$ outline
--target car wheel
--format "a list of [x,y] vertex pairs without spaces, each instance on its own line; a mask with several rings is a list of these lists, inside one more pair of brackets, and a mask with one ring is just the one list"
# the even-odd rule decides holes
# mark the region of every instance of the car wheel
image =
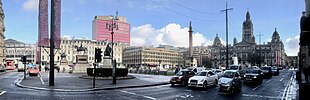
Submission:
[[230,91],[230,94],[234,94],[235,88],[233,85]]
[[218,85],[218,81],[216,79],[214,82],[214,86],[217,86]]
[[242,87],[241,83],[238,89],[238,92],[241,92],[242,88]]
[[204,89],[208,88],[207,87],[207,81],[204,81],[203,86]]
[[184,82],[183,80],[181,83],[182,86],[185,86],[186,84],[185,80]]

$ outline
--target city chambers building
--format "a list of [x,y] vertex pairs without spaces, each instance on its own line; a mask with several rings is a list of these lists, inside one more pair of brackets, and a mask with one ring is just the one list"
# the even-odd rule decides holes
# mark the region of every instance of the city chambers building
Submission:
[[[260,62],[263,65],[270,65],[281,66],[285,65],[286,56],[284,46],[279,34],[275,28],[275,30],[272,35],[271,40],[270,42],[264,43],[256,43],[255,40],[256,39],[253,31],[254,27],[251,19],[249,11],[247,11],[246,15],[246,19],[243,23],[242,34],[242,39],[239,43],[236,37],[233,40],[233,45],[229,45],[228,48],[228,56],[229,64],[233,64],[232,57],[237,57],[238,59],[238,63],[241,64],[259,65]],[[226,66],[226,51],[227,53],[226,47],[221,43],[220,39],[217,34],[211,47],[211,55],[212,67]],[[258,34],[255,35],[259,36]]]

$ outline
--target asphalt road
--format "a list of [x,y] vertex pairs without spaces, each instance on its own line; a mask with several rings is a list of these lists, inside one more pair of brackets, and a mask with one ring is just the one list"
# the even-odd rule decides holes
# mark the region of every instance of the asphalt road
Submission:
[[16,72],[0,73],[0,91],[6,91],[4,94],[0,95],[0,100],[35,100],[68,100],[72,99],[77,100],[130,100],[188,100],[226,100],[224,99],[231,100],[235,99],[238,100],[259,100],[276,99],[280,99],[285,98],[288,85],[291,80],[292,75],[294,71],[288,70],[281,70],[279,76],[274,76],[273,78],[264,80],[263,84],[256,86],[247,85],[243,85],[242,90],[240,93],[233,95],[222,94],[218,93],[218,87],[214,86],[207,89],[190,89],[184,86],[175,86],[165,85],[149,87],[137,88],[133,88],[113,90],[96,91],[82,92],[62,92],[44,91],[28,89],[16,87],[13,83],[24,74],[20,72]]

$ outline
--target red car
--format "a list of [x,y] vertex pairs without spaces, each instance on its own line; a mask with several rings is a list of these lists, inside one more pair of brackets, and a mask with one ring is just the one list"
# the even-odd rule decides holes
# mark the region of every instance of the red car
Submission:
[[39,72],[39,69],[35,66],[31,67],[29,67],[28,74],[29,72],[29,76],[38,76]]
[[171,78],[170,81],[171,86],[175,86],[173,85],[178,84],[185,86],[183,85],[187,85],[189,78],[195,75],[195,72],[191,71],[179,71],[176,75]]

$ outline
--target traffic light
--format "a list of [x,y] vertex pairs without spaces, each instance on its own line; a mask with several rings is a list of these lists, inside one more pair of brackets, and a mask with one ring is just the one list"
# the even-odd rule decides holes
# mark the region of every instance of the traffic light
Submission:
[[26,64],[26,56],[22,56],[21,61],[22,59],[23,64]]
[[102,60],[102,52],[100,48],[95,48],[95,61],[97,62],[101,62]]

